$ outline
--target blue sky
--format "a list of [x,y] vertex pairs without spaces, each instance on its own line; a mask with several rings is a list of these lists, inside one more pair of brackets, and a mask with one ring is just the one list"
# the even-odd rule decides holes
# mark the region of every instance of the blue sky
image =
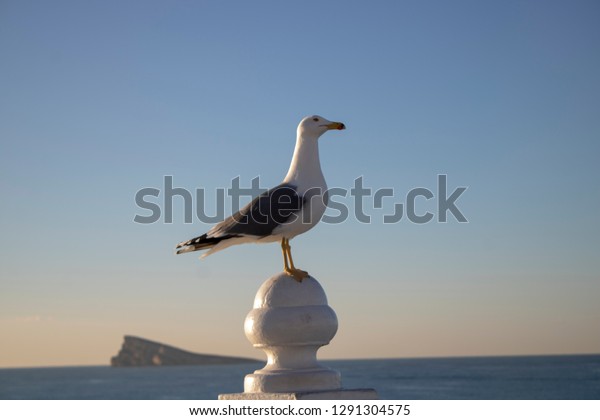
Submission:
[[[600,152],[600,7],[595,1],[323,2],[228,2],[4,1],[0,7],[0,227],[0,335],[5,346],[0,366],[105,364],[117,350],[124,334],[138,335],[201,352],[261,356],[245,339],[241,326],[261,282],[282,268],[277,244],[232,248],[199,262],[194,255],[173,256],[175,243],[206,231],[211,225],[184,223],[179,201],[173,224],[135,225],[135,192],[144,187],[162,188],[163,176],[172,174],[175,186],[207,190],[209,210],[215,207],[213,190],[227,187],[237,175],[246,188],[257,175],[265,188],[279,183],[287,171],[300,118],[315,113],[347,124],[347,131],[324,134],[320,141],[322,165],[329,187],[350,188],[360,175],[368,188],[394,188],[395,196],[383,210],[369,208],[373,223],[363,224],[352,218],[339,225],[322,224],[292,242],[295,261],[321,281],[341,323],[337,337],[321,354],[328,358],[509,354],[600,353],[600,264],[598,260]],[[448,188],[469,187],[457,203],[470,223],[447,222],[382,224],[383,214],[415,187],[436,188],[437,174],[448,174]],[[417,211],[435,211],[435,201],[421,200]]]

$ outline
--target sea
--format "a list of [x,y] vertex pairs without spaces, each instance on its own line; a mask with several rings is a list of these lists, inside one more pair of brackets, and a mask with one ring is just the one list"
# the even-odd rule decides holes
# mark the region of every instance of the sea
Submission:
[[[322,361],[322,365],[338,370],[342,374],[343,388],[375,388],[381,399],[392,400],[520,400],[579,400],[600,399],[600,355],[575,355],[569,356],[471,357],[383,359]],[[0,399],[39,400],[113,400],[117,399],[136,400],[216,400],[219,394],[243,392],[243,380],[245,375],[264,366],[260,363],[216,366],[176,366],[115,368],[107,366],[0,369]]]

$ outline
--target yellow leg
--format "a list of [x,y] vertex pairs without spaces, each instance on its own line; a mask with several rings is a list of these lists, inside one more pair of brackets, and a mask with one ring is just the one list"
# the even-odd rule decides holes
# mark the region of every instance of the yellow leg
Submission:
[[284,255],[284,260],[285,266],[284,270],[287,274],[293,276],[300,283],[304,278],[308,277],[308,273],[306,271],[298,269],[294,266],[293,259],[291,253],[291,247],[287,238],[283,238],[282,241],[282,248]]
[[288,263],[288,259],[286,243],[286,239],[284,237],[281,242],[281,245],[284,262],[284,272],[288,273],[290,270],[289,264]]

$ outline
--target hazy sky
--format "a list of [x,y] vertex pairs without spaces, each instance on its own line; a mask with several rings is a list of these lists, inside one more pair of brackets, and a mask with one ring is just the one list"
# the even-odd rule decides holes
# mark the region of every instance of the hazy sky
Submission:
[[[149,214],[135,205],[135,193],[146,186],[164,190],[163,177],[172,174],[175,187],[206,189],[208,213],[216,209],[215,188],[227,188],[237,175],[245,188],[258,175],[264,188],[278,184],[287,171],[300,118],[315,113],[347,124],[347,131],[327,133],[320,140],[323,168],[329,187],[350,188],[361,175],[366,188],[392,188],[395,196],[384,200],[384,209],[377,209],[365,198],[365,211],[373,217],[370,224],[352,218],[340,224],[323,224],[292,242],[295,262],[320,280],[340,321],[338,335],[320,354],[327,358],[574,353],[600,353],[600,219],[600,4],[596,1],[305,1],[301,2],[133,1],[2,1],[0,5],[0,366],[107,364],[127,333],[201,352],[260,357],[243,336],[243,322],[261,282],[282,269],[281,251],[277,244],[236,246],[200,262],[194,254],[174,256],[174,244],[208,230],[209,223],[184,224],[182,199],[175,200],[174,223],[134,224],[135,214]],[[406,218],[395,224],[383,224],[383,217],[415,187],[429,188],[437,195],[437,174],[448,174],[448,195],[459,186],[469,187],[456,203],[469,222],[461,224],[449,213],[447,223],[438,223],[436,200],[417,199],[416,211],[437,215],[430,224],[414,224]],[[337,200],[353,207],[352,197]]]

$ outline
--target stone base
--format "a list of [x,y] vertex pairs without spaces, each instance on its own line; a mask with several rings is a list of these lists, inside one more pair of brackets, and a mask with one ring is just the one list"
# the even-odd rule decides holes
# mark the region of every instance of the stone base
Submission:
[[267,369],[256,370],[253,374],[246,375],[244,382],[244,389],[245,393],[278,393],[323,391],[341,389],[341,377],[339,372],[326,368],[317,368],[315,369],[292,369],[288,371],[275,371]]
[[268,393],[244,393],[222,394],[217,398],[220,400],[375,400],[379,399],[377,392],[373,389],[339,389],[341,390],[318,391],[294,392]]

